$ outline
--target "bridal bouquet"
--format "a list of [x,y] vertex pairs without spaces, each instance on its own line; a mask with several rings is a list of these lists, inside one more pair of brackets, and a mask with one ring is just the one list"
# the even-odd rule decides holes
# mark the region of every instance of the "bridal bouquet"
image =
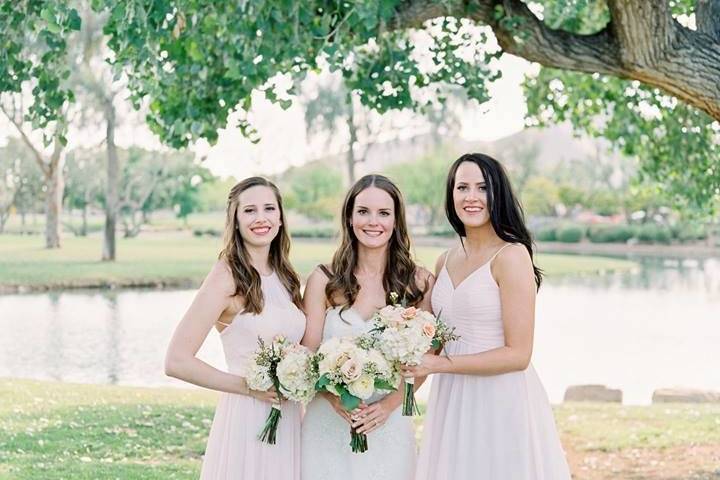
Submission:
[[[258,348],[251,357],[248,368],[247,383],[250,389],[261,391],[266,391],[274,386],[280,399],[281,394],[291,400],[298,401],[307,404],[314,394],[314,385],[316,381],[312,367],[312,360],[313,356],[309,350],[299,344],[290,342],[284,336],[276,336],[269,344],[258,337]],[[259,439],[270,444],[276,444],[277,428],[282,415],[279,406],[273,405],[263,428],[259,435]]]
[[[399,380],[399,374],[384,357],[381,352],[374,347],[375,340],[371,336],[363,335],[358,337],[346,337],[329,339],[320,346],[316,355],[315,360],[319,377],[315,385],[316,391],[325,391],[339,397],[343,407],[347,411],[351,411],[358,407],[363,400],[367,400],[377,391],[394,391]],[[361,453],[367,451],[367,435],[358,433],[351,426],[351,448],[354,453]]]
[[[373,325],[372,334],[376,340],[376,346],[389,361],[396,365],[418,365],[421,361],[423,355],[429,351],[440,349],[448,342],[459,338],[449,326],[431,313],[412,307],[403,307],[397,303],[397,294],[393,292],[390,296],[393,304],[384,307],[372,317]],[[404,416],[412,416],[417,409],[414,394],[414,378],[406,378],[405,383],[405,392],[402,412]]]

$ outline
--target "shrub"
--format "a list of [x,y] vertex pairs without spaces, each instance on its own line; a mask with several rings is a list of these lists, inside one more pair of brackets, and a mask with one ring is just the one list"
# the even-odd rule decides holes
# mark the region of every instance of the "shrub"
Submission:
[[681,242],[689,242],[707,240],[708,234],[704,225],[679,224],[673,227],[673,237],[678,239]]
[[337,233],[337,229],[330,227],[307,227],[303,228],[294,228],[289,232],[293,238],[334,238]]
[[588,228],[588,237],[591,242],[596,243],[624,243],[635,236],[636,233],[634,228],[629,225],[598,225]]
[[535,241],[557,241],[557,227],[545,227],[537,230],[535,234]]
[[558,228],[556,234],[558,241],[566,243],[576,243],[580,242],[583,237],[585,232],[585,227],[578,225],[565,225]]
[[429,234],[432,236],[447,237],[453,237],[457,234],[452,227],[448,225],[449,226],[440,226],[432,227]]
[[193,229],[193,235],[197,237],[207,236],[212,237],[218,237],[222,236],[223,232],[217,229],[207,228],[209,229],[205,229],[195,228],[197,229]]
[[654,224],[644,224],[639,227],[637,237],[639,241],[647,243],[659,243],[666,244],[670,243],[672,236],[670,229],[665,226]]

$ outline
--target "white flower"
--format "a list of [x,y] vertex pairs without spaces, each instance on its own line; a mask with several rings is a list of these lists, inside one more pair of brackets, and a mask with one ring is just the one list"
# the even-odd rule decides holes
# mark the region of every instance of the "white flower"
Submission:
[[251,362],[248,368],[248,373],[246,379],[249,388],[258,391],[268,391],[273,385],[273,383],[267,368],[251,361]]
[[391,374],[391,366],[387,360],[379,350],[375,349],[370,349],[367,353],[367,361],[374,366],[379,375],[383,377],[389,377]]
[[312,370],[312,355],[310,351],[304,347],[296,344],[286,350],[285,357],[278,363],[277,370],[278,377],[283,393],[288,399],[306,403],[311,399],[314,394],[314,385],[317,379],[315,377]]
[[349,358],[340,368],[340,370],[345,380],[352,382],[358,379],[362,372],[362,364],[357,360],[353,358]]
[[374,381],[373,377],[367,374],[363,374],[355,381],[349,384],[348,389],[351,394],[365,400],[371,397],[374,391]]

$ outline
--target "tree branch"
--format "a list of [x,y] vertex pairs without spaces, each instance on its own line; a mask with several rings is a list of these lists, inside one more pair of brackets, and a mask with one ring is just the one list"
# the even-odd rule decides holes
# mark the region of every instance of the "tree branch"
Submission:
[[[597,73],[641,81],[649,86],[659,88],[683,101],[704,111],[715,119],[720,120],[720,21],[720,0],[697,0],[698,32],[682,26],[672,18],[668,0],[607,0],[612,20],[604,29],[591,35],[580,35],[548,27],[520,0],[468,0],[468,4],[456,1],[434,2],[427,0],[403,2],[403,10],[398,12],[392,28],[420,28],[425,21],[440,16],[468,18],[491,27],[503,51],[549,67],[588,73]],[[496,18],[498,8],[502,9],[502,18]]]
[[675,22],[670,13],[669,1],[664,0],[607,0],[612,19],[610,25],[620,47],[621,59],[624,67],[629,70],[642,70],[653,67],[667,55],[675,36]]
[[42,154],[35,146],[29,138],[21,126],[16,120],[16,119],[7,112],[4,105],[0,104],[0,109],[14,126],[20,135],[23,141],[30,150],[39,167],[47,179],[50,178],[51,174],[50,168],[47,163],[46,163]]
[[[494,19],[494,12],[491,17],[474,15],[472,18],[490,25],[502,49],[507,52],[549,67],[592,73],[601,73],[613,75],[620,75],[622,70],[617,42],[611,30],[607,27],[596,33],[589,35],[574,34],[566,31],[548,28],[521,0],[502,0],[502,5],[506,19],[511,18],[520,23],[518,31],[513,31],[506,26],[506,22]],[[485,15],[488,9],[477,9]]]
[[701,33],[709,36],[716,41],[720,41],[720,0],[697,0],[695,10],[696,23],[697,31]]
[[[591,35],[581,35],[549,28],[520,0],[475,0],[468,3],[457,1],[435,2],[424,0],[419,0],[411,3],[398,13],[392,28],[421,28],[424,22],[430,19],[445,16],[468,18],[476,22],[488,25],[492,28],[500,46],[504,51],[550,67],[593,73],[620,75],[622,71],[618,47],[612,32],[608,28]],[[502,8],[505,20],[512,19],[520,24],[516,32],[508,26],[508,22],[495,17],[498,6]]]

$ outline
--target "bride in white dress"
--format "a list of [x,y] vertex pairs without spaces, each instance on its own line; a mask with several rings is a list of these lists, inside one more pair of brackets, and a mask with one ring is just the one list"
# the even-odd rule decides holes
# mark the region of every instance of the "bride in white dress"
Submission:
[[[342,214],[342,242],[334,256],[331,268],[320,266],[308,278],[303,302],[308,320],[302,343],[315,351],[323,341],[334,337],[355,335],[367,332],[371,327],[369,320],[376,311],[389,303],[389,294],[396,291],[410,304],[430,311],[430,289],[434,280],[428,271],[415,265],[411,258],[402,198],[396,186],[388,178],[378,175],[369,175],[359,179],[346,196]],[[402,391],[388,394],[373,396],[352,413],[344,411],[337,397],[327,393],[319,394],[308,406],[303,420],[301,450],[301,478],[305,480],[411,480],[415,475],[416,447],[412,418],[401,415]],[[368,435],[368,451],[354,454],[350,447],[350,427]],[[423,379],[416,379],[417,387]]]

